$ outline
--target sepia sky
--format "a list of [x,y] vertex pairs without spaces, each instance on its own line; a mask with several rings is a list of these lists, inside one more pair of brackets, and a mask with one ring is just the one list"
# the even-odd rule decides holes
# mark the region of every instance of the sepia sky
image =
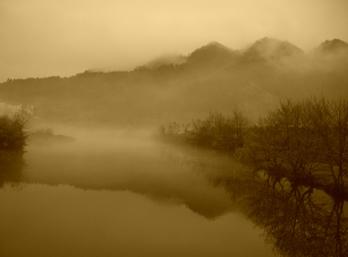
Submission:
[[232,48],[241,48],[264,36],[268,36],[291,41],[305,50],[313,48],[325,39],[338,38],[348,41],[348,0],[342,0],[171,0],[20,0],[0,0],[0,81],[10,78],[34,76],[62,75],[66,76],[88,69],[128,69],[164,54],[186,54],[198,47],[211,41],[218,41]]

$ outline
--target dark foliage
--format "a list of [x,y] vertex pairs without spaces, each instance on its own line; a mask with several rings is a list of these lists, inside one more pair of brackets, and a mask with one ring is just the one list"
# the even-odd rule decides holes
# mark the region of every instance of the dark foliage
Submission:
[[14,116],[16,117],[11,118],[7,116],[4,116],[0,117],[0,155],[2,151],[6,151],[23,152],[26,140],[26,134],[24,130],[25,123],[25,119],[19,115]]
[[6,182],[10,182],[12,183],[19,182],[21,177],[21,171],[24,164],[23,157],[24,149],[26,142],[27,136],[24,129],[26,121],[25,116],[21,114],[18,114],[13,117],[4,116],[0,117],[0,187]]
[[237,149],[243,147],[245,134],[247,125],[247,119],[239,112],[234,112],[231,117],[226,117],[219,113],[211,113],[206,119],[200,120],[201,119],[194,120],[188,124],[181,125],[175,122],[170,124],[166,127],[162,127],[161,132],[164,137],[176,140],[180,140],[198,146],[222,151],[233,152]]
[[324,185],[330,183],[334,183],[335,187],[338,192],[330,192],[334,194],[342,194],[344,189],[344,181],[347,174],[348,160],[348,101],[332,101],[311,99],[298,103],[287,102],[282,104],[278,109],[270,113],[252,130],[252,134],[248,143],[248,160],[256,170],[264,170],[277,181],[285,177],[298,183],[310,184],[317,183],[319,178],[321,179],[320,184]]
[[274,184],[286,179],[296,184],[306,185],[322,189],[331,195],[347,198],[348,192],[345,187],[345,181],[348,174],[348,101],[341,100],[335,101],[310,99],[300,102],[294,102],[288,101],[281,103],[277,109],[269,113],[257,124],[249,126],[242,114],[235,112],[232,117],[226,117],[220,114],[210,114],[205,120],[195,120],[186,126],[173,123],[162,129],[162,136],[202,147],[234,153],[238,150],[238,158],[257,172],[264,172]]

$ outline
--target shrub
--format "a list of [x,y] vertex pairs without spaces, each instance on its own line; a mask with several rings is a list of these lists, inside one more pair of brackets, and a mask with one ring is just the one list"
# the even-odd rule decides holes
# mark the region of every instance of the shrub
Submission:
[[167,126],[161,128],[161,133],[167,138],[184,141],[193,145],[202,147],[231,152],[233,152],[238,148],[244,147],[245,135],[247,124],[246,118],[239,112],[234,112],[231,117],[226,117],[219,113],[210,113],[208,117],[202,120],[200,119],[194,120],[188,124],[181,125],[177,123],[171,123]]
[[5,151],[6,152],[23,152],[25,145],[27,136],[24,130],[25,123],[25,119],[20,115],[18,114],[13,117],[5,116],[0,117],[0,154]]

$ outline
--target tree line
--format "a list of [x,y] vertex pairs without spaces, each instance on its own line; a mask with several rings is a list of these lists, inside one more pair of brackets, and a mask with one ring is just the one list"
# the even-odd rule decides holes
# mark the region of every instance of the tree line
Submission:
[[206,119],[194,120],[187,124],[172,123],[161,128],[161,133],[164,138],[171,140],[185,142],[190,144],[233,154],[246,164],[252,167],[255,172],[265,172],[270,180],[275,184],[286,178],[294,183],[309,184],[320,187],[332,195],[341,196],[348,196],[344,186],[348,171],[348,100],[308,99],[300,102],[288,101],[281,102],[278,107],[253,124],[240,112],[234,112],[230,117],[217,113],[210,113]]

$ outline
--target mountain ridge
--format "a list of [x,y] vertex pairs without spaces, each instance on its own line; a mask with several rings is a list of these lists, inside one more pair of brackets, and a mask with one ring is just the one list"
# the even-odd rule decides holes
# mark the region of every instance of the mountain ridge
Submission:
[[[126,73],[141,70],[152,70],[161,69],[166,66],[180,66],[184,65],[199,66],[205,66],[210,67],[215,65],[222,66],[230,64],[269,61],[277,61],[291,57],[304,56],[310,53],[303,50],[290,42],[269,37],[263,37],[250,45],[249,47],[235,50],[228,47],[216,41],[211,41],[211,42],[193,50],[193,51],[186,55],[164,55],[158,58],[153,59],[145,64],[137,66],[135,68],[128,71],[121,70],[107,71],[103,71],[102,69],[94,70],[89,69],[68,77],[69,78],[83,74],[91,76],[91,74]],[[348,43],[340,39],[335,38],[331,40],[326,40],[321,43],[314,49],[318,53],[335,53],[348,50]],[[54,77],[64,78],[59,76],[48,76],[46,77],[32,77],[17,79],[12,79],[10,78],[6,81],[33,79],[42,79]],[[5,81],[0,83],[0,85],[7,83]]]
[[[164,122],[172,120],[184,121],[205,114],[210,111],[219,111],[227,114],[236,108],[245,109],[249,115],[256,117],[275,106],[283,98],[299,99],[324,95],[328,97],[342,97],[348,94],[348,55],[335,54],[329,58],[304,53],[295,46],[287,42],[270,39],[262,39],[246,49],[238,50],[231,49],[219,43],[208,44],[191,52],[184,58],[191,60],[176,64],[165,61],[164,64],[140,68],[129,71],[98,72],[88,71],[64,78],[59,77],[13,80],[0,84],[0,101],[10,104],[21,104],[33,107],[37,117],[43,120],[51,120],[63,122],[76,122],[80,120],[97,122],[132,123],[136,122],[153,123]],[[264,56],[259,56],[248,59],[247,50],[255,49],[262,52],[265,47],[269,52]]]

